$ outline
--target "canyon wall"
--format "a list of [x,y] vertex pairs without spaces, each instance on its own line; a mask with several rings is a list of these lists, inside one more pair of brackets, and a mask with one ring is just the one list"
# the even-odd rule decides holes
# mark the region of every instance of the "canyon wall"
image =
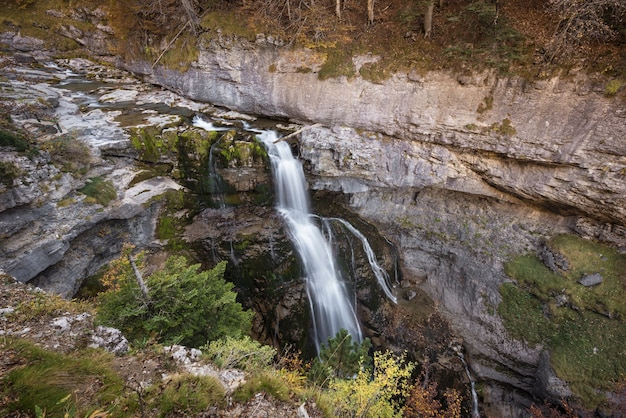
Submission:
[[[325,58],[314,51],[276,48],[260,37],[256,44],[222,39],[204,43],[197,61],[183,73],[138,62],[123,64],[126,68],[183,95],[243,112],[311,124],[299,137],[299,154],[307,164],[311,189],[339,192],[345,205],[372,224],[399,249],[404,276],[416,283],[434,299],[464,340],[473,372],[485,383],[482,395],[485,409],[501,417],[517,414],[519,405],[529,405],[529,398],[559,398],[570,395],[568,387],[551,372],[548,352],[509,337],[495,311],[501,300],[498,287],[508,280],[502,264],[518,253],[536,252],[544,240],[560,233],[573,233],[607,242],[626,252],[626,109],[621,98],[604,97],[604,84],[586,76],[529,81],[515,77],[501,77],[490,71],[463,74],[403,72],[376,84],[358,77],[320,80],[317,74]],[[354,57],[355,70],[364,62],[370,62],[377,57]]]

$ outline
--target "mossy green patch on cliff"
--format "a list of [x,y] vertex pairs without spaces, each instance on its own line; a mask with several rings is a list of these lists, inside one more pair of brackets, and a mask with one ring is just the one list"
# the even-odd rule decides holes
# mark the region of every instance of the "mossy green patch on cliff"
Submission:
[[[552,272],[535,255],[526,255],[515,258],[506,264],[505,271],[517,283],[504,283],[499,290],[503,298],[498,310],[509,333],[515,338],[534,344],[542,344],[550,351],[552,364],[557,375],[569,383],[572,389],[589,408],[603,402],[603,397],[598,390],[611,390],[613,383],[626,373],[626,352],[622,349],[626,344],[626,257],[608,246],[570,235],[559,235],[547,243],[550,251],[562,255],[569,265],[568,270]],[[578,282],[582,277],[594,273],[602,275],[602,283],[587,288]]]
[[318,78],[322,80],[344,76],[350,79],[356,75],[356,70],[352,58],[352,52],[350,48],[327,48],[325,52],[326,54],[326,59],[318,74]]
[[167,248],[171,250],[180,251],[189,247],[183,238],[184,229],[188,222],[191,214],[196,212],[196,203],[191,196],[187,195],[183,190],[169,190],[159,199],[163,199],[163,206],[159,217],[157,221],[156,232],[157,239],[167,241]]
[[155,126],[148,126],[129,129],[130,135],[130,141],[133,148],[139,152],[139,159],[145,162],[154,164],[158,162],[162,156],[166,155],[176,149],[176,136],[169,137],[164,135],[159,127]]
[[111,182],[100,177],[95,177],[88,180],[85,186],[77,191],[87,196],[84,202],[88,203],[99,204],[106,207],[111,201],[117,198],[117,193],[115,187]]
[[222,10],[218,11],[209,11],[203,15],[200,25],[202,29],[206,31],[202,35],[203,40],[209,40],[217,38],[221,36],[238,37],[250,40],[255,39],[256,32],[254,30],[240,14],[235,11]]

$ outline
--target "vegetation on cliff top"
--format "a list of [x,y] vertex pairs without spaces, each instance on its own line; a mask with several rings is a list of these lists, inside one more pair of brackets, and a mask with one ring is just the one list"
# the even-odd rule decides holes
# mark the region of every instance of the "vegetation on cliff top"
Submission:
[[[99,2],[83,2],[80,6],[107,11],[106,20],[115,31],[115,42],[110,46],[115,53],[130,59],[141,58],[184,71],[197,57],[199,42],[236,37],[254,42],[259,33],[277,45],[293,45],[317,50],[327,59],[319,74],[320,78],[358,75],[376,82],[399,70],[421,72],[430,70],[451,69],[461,73],[490,68],[505,74],[515,74],[530,78],[545,78],[555,73],[574,74],[582,69],[607,80],[608,96],[622,91],[626,78],[626,4],[615,0],[598,0],[582,2],[559,0],[479,0],[411,1],[391,0],[366,7],[366,2],[331,0],[302,1],[295,3],[285,0],[260,1],[190,0],[164,0],[156,2],[146,0],[109,1],[104,6]],[[4,28],[42,39],[61,52],[83,47],[66,35],[69,30],[87,33],[97,30],[93,19],[76,11],[72,4],[57,0],[8,0],[3,2]],[[369,55],[374,60],[357,67],[351,58],[358,55]]]

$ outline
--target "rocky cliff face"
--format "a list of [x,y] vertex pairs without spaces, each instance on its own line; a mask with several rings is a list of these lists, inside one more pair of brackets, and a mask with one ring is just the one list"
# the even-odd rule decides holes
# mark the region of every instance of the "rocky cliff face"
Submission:
[[[118,255],[124,242],[144,247],[153,243],[155,226],[159,205],[157,197],[168,191],[182,188],[170,178],[156,178],[133,182],[138,172],[133,163],[134,152],[130,147],[128,135],[113,119],[122,112],[106,112],[91,103],[86,90],[72,91],[69,85],[74,80],[81,84],[80,74],[71,71],[86,71],[85,64],[94,74],[101,70],[110,81],[129,82],[125,74],[95,66],[81,60],[66,63],[68,68],[33,69],[17,65],[9,58],[3,58],[3,74],[1,104],[16,127],[29,134],[36,145],[28,152],[5,146],[0,153],[2,167],[13,167],[16,175],[0,184],[0,269],[22,282],[28,282],[67,297],[74,296],[84,279],[96,273],[100,267]],[[84,188],[95,181],[110,188],[89,192]],[[111,195],[107,202],[100,199],[105,192]]]
[[186,96],[245,112],[323,125],[304,130],[300,136],[300,155],[308,164],[312,189],[337,191],[349,197],[346,206],[374,225],[398,247],[405,276],[421,283],[420,287],[438,302],[466,343],[474,373],[486,384],[483,392],[485,408],[499,416],[515,414],[506,404],[514,398],[518,405],[528,405],[530,396],[558,398],[569,395],[567,387],[554,376],[542,346],[532,347],[508,337],[495,310],[501,300],[497,287],[507,280],[502,264],[514,254],[537,250],[543,239],[566,231],[606,241],[626,251],[626,111],[620,98],[605,98],[603,84],[587,77],[533,81],[499,77],[494,74],[400,73],[377,85],[360,78],[320,80],[316,77],[324,58],[311,51],[276,48],[260,37],[255,45],[221,39],[204,44],[198,60],[185,74],[136,62],[125,67]]
[[[298,149],[306,164],[314,190],[338,192],[338,201],[370,223],[398,248],[404,277],[427,292],[449,318],[457,333],[463,337],[473,373],[484,383],[483,398],[486,410],[496,416],[512,416],[534,399],[566,397],[568,390],[552,373],[546,352],[509,338],[495,310],[501,299],[497,287],[507,280],[502,263],[514,254],[536,250],[543,239],[564,231],[604,240],[626,251],[626,115],[621,99],[603,97],[604,85],[585,76],[529,82],[518,78],[503,78],[490,73],[456,75],[445,73],[399,73],[378,84],[360,78],[319,80],[317,74],[325,57],[311,51],[278,47],[259,36],[256,44],[225,39],[203,41],[198,60],[184,73],[142,62],[128,62],[119,64],[155,83],[191,98],[247,113],[322,125],[302,131]],[[16,238],[13,250],[3,241],[4,261],[11,259],[12,272],[31,278],[38,274],[54,283],[52,266],[66,254],[79,254],[84,245],[73,246],[74,238],[95,243],[86,261],[112,245],[97,238],[103,234],[84,222],[71,227],[57,240],[44,229],[32,230],[32,220],[64,210],[35,204],[39,185],[54,180],[59,200],[81,185],[68,186],[71,180],[50,171],[45,181],[34,177],[3,194],[6,220],[2,227]],[[86,206],[84,215],[73,213],[67,217],[104,220],[103,225],[116,231],[121,221],[145,240],[152,217],[136,217],[131,206],[119,206],[125,209],[100,211]],[[275,220],[266,213],[248,213],[232,232],[243,242],[253,234],[257,257],[269,259],[259,243],[272,244]],[[265,312],[270,328],[276,326],[293,309],[289,303],[303,299],[302,288],[291,284],[277,288],[276,312]],[[226,242],[229,232],[197,231],[194,240],[210,254],[214,238],[222,234]],[[222,222],[225,213],[209,210],[198,217],[198,225]],[[269,341],[272,330],[259,327],[256,331]],[[229,257],[233,246],[217,249],[221,257]],[[354,67],[375,58],[355,56]],[[117,172],[111,166],[103,172],[110,176]],[[13,223],[18,209],[29,208],[20,212],[19,222]],[[424,303],[423,297],[408,303]],[[517,406],[506,406],[513,398]],[[31,247],[19,247],[21,241]]]
[[[406,142],[409,152],[416,147],[439,152],[447,165],[456,164],[456,177],[443,178],[412,171],[408,177],[424,184],[445,181],[460,183],[470,176],[472,187],[492,188],[532,203],[547,205],[566,214],[582,214],[611,224],[623,226],[626,222],[626,206],[624,202],[626,114],[621,99],[603,97],[603,84],[584,77],[562,80],[558,78],[532,82],[517,78],[501,78],[492,73],[480,73],[463,76],[441,73],[400,73],[377,85],[358,77],[349,80],[344,77],[321,81],[316,77],[325,57],[311,51],[277,48],[262,41],[256,44],[231,43],[223,39],[204,45],[197,60],[187,72],[181,73],[162,68],[151,69],[145,62],[125,65],[133,71],[146,74],[149,79],[192,98],[249,113],[370,131]],[[355,68],[362,61],[355,57]],[[403,185],[396,180],[394,187]]]

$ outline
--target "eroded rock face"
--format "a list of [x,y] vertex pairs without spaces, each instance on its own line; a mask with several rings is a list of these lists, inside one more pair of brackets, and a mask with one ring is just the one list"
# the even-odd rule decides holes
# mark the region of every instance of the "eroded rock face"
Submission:
[[[120,112],[79,107],[95,99],[82,91],[76,92],[62,88],[76,80],[81,83],[78,72],[84,66],[96,72],[100,71],[111,80],[122,75],[116,70],[107,71],[84,60],[63,63],[70,67],[64,69],[48,63],[48,68],[41,69],[18,65],[10,59],[4,59],[3,93],[0,97],[0,103],[10,115],[16,129],[20,129],[34,141],[29,150],[21,151],[11,147],[3,147],[0,151],[0,163],[13,168],[15,176],[0,183],[0,268],[22,282],[29,282],[65,297],[74,296],[83,280],[118,255],[124,242],[143,247],[154,242],[155,223],[159,206],[157,197],[168,191],[183,188],[170,178],[154,177],[131,184],[137,173],[132,157],[136,154],[130,147],[128,136],[114,119]],[[111,201],[104,204],[97,201],[99,192],[90,197],[80,190],[95,177],[110,185]]]
[[[532,397],[557,399],[570,394],[567,386],[555,376],[547,360],[549,356],[541,346],[529,346],[508,336],[496,311],[501,299],[498,288],[509,279],[504,273],[503,263],[515,255],[527,252],[539,252],[544,245],[544,239],[561,233],[579,230],[579,225],[592,224],[617,231],[622,226],[573,215],[565,215],[559,210],[550,210],[543,205],[534,205],[493,187],[465,165],[459,155],[463,151],[426,143],[401,141],[379,135],[363,134],[347,128],[311,128],[301,134],[300,154],[308,163],[312,189],[335,190],[347,195],[346,206],[377,227],[378,231],[396,245],[399,251],[405,280],[415,282],[437,302],[464,343],[474,375],[484,383],[484,409],[498,416],[510,415],[530,406]],[[509,401],[521,409],[516,412],[505,407]]]
[[[185,74],[162,68],[151,69],[147,63],[131,63],[126,66],[133,71],[146,74],[149,79],[192,98],[250,113],[319,123],[329,126],[345,126],[381,133],[404,144],[393,151],[434,153],[463,167],[455,178],[465,180],[469,171],[491,186],[523,199],[544,203],[622,225],[626,223],[624,159],[626,152],[626,112],[619,100],[603,97],[603,85],[583,77],[566,80],[555,79],[531,82],[516,78],[500,78],[488,72],[460,78],[444,73],[429,73],[423,76],[400,73],[377,85],[359,77],[349,80],[342,78],[319,81],[316,74],[324,58],[311,51],[299,51],[221,40],[201,45],[199,58]],[[427,181],[430,176],[416,167],[409,175]],[[312,68],[309,74],[297,70],[301,67]],[[395,159],[403,159],[402,154],[394,154]]]

